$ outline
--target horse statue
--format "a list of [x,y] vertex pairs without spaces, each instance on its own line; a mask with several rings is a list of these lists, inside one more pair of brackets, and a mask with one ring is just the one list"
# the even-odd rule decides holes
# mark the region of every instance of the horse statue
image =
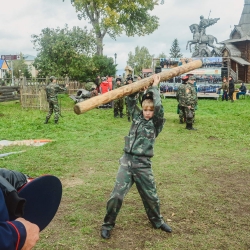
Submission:
[[212,35],[208,35],[204,34],[201,36],[199,30],[199,25],[197,24],[191,24],[193,25],[189,26],[190,29],[193,34],[193,40],[190,40],[187,42],[186,49],[188,49],[188,44],[189,46],[190,52],[192,52],[191,49],[191,45],[196,44],[200,45],[199,46],[199,50],[194,52],[195,56],[195,57],[203,55],[202,56],[206,55],[207,57],[211,56],[211,53],[207,46],[209,46],[213,48],[213,52],[214,51],[219,53],[219,49],[212,43],[216,42],[216,44],[219,44],[217,40],[217,38]]

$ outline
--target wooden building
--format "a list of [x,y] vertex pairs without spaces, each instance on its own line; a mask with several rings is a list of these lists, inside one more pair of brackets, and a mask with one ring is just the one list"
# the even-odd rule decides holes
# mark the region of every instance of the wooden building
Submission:
[[228,75],[231,75],[236,81],[240,80],[246,83],[250,82],[250,0],[245,0],[244,6],[240,20],[238,25],[235,25],[232,31],[228,40],[221,42],[225,44],[222,51],[222,55],[224,59],[225,65],[228,69]]
[[6,61],[1,59],[0,60],[0,79],[5,77],[7,71],[8,73],[10,69]]

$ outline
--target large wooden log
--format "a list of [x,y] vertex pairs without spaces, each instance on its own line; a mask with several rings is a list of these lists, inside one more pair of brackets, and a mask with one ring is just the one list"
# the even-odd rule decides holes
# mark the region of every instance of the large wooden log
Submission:
[[[74,106],[74,112],[79,115],[84,113],[103,104],[110,102],[117,99],[131,94],[139,91],[145,87],[152,85],[153,81],[153,80],[152,76],[149,77],[141,80],[121,87],[117,89],[108,92],[104,94],[93,97],[85,101],[78,103]],[[169,70],[158,73],[161,79],[161,81],[165,81],[174,77],[185,73],[198,68],[202,66],[202,61],[200,60],[196,60],[189,63],[173,68]]]

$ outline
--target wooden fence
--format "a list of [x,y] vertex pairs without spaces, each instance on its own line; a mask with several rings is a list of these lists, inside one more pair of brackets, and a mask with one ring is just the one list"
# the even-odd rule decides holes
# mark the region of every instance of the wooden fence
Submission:
[[[24,108],[28,108],[44,110],[48,110],[48,105],[47,101],[45,88],[49,82],[49,78],[40,78],[26,79],[24,76],[19,79],[0,79],[0,102],[3,102],[16,100],[20,100],[21,106]],[[69,85],[67,89],[69,95],[76,94],[77,90],[85,87],[85,83],[81,83],[77,81],[73,81],[66,77],[67,78],[58,79],[57,83],[62,86]]]

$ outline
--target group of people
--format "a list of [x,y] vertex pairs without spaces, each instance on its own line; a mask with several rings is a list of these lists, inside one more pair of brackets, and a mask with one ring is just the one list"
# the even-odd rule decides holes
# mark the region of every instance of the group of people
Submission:
[[[233,79],[232,76],[229,76],[228,81],[226,77],[223,77],[223,82],[221,88],[218,89],[218,91],[222,90],[222,101],[227,100],[225,101],[231,100],[231,102],[235,102],[234,101],[233,95],[235,91],[235,84]],[[245,95],[247,90],[245,84],[243,83],[242,82],[238,92],[236,94],[236,99],[240,99],[239,98],[240,95]]]
[[[160,202],[158,197],[152,169],[151,159],[154,154],[154,146],[155,140],[163,128],[165,122],[164,115],[164,110],[161,101],[160,93],[158,88],[160,81],[160,75],[152,75],[152,85],[139,91],[128,96],[126,102],[132,121],[131,127],[128,134],[125,138],[124,154],[120,159],[120,167],[117,174],[114,188],[107,203],[106,210],[106,214],[101,229],[101,237],[107,239],[111,237],[111,232],[115,226],[116,219],[120,210],[125,196],[134,183],[135,183],[142,200],[148,218],[154,228],[169,233],[173,232],[171,228],[165,221],[160,212]],[[18,196],[17,189],[22,187],[27,181],[27,176],[16,171],[11,171],[5,170],[0,172],[0,249],[6,250],[19,249],[26,250],[31,249],[36,243],[39,238],[39,228],[34,224],[29,222],[22,218],[25,200]],[[11,221],[10,216],[12,212],[16,213],[17,219]],[[128,83],[133,81],[128,77],[127,79]],[[121,79],[117,79],[118,85]],[[142,110],[138,106],[140,102]]]
[[[132,117],[128,107],[128,97],[122,97],[115,100],[114,101],[114,116],[115,118],[120,117],[122,118],[124,116],[123,112],[124,108],[124,104],[125,102],[126,111],[126,115],[129,122],[131,121],[131,117]],[[125,85],[133,83],[134,79],[133,79],[132,75],[128,75],[125,82],[123,83],[122,84],[122,80],[120,77],[116,78],[116,81],[114,85],[113,89],[116,89],[121,87]],[[137,78],[137,82],[138,81],[142,79],[142,77],[140,74]]]
[[177,102],[178,100],[177,113],[179,114],[179,118],[180,124],[186,124],[186,129],[191,130],[196,130],[193,126],[194,121],[195,117],[195,109],[197,108],[198,102],[197,93],[194,85],[196,78],[192,75],[187,75],[182,78],[182,84],[178,87],[176,95]]

